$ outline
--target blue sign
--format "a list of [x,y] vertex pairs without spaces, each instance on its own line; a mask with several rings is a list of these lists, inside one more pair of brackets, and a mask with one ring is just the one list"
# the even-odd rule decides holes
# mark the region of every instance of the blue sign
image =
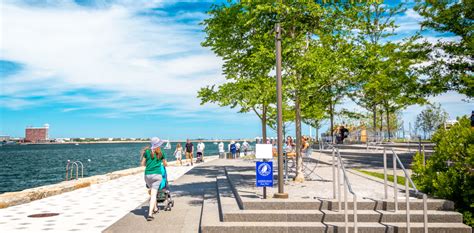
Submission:
[[262,161],[257,161],[256,166],[256,186],[259,187],[272,187],[273,185],[273,168],[272,161],[266,161],[260,162]]

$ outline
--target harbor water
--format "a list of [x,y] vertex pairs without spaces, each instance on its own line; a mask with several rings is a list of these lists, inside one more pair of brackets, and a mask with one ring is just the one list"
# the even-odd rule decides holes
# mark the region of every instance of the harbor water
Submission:
[[[18,191],[35,187],[57,183],[65,180],[65,168],[68,160],[72,161],[81,161],[84,165],[84,177],[104,174],[119,170],[140,166],[140,150],[149,144],[147,143],[97,143],[93,144],[40,144],[18,145],[8,145],[0,147],[0,193]],[[206,142],[204,156],[218,155],[218,145],[211,142]],[[168,161],[172,161],[176,160],[173,154],[175,149],[176,143],[171,143],[171,149],[164,149]],[[197,143],[193,143],[196,151]],[[227,141],[224,146],[227,150]],[[184,141],[180,144],[184,147]]]

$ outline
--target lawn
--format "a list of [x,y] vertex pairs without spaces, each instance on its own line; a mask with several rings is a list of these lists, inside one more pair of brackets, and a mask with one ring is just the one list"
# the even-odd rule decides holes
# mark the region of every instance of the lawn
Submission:
[[[384,174],[382,173],[370,171],[364,170],[354,169],[357,171],[366,174],[370,176],[376,177],[382,179],[384,179]],[[405,184],[405,177],[403,176],[397,176],[397,183],[404,186]],[[387,180],[393,183],[394,180],[394,176],[392,175],[387,174]],[[409,182],[409,187],[413,187],[412,186]]]

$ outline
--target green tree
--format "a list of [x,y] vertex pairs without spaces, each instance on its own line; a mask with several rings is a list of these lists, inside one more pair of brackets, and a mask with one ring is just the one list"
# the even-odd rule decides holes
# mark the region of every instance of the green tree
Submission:
[[426,161],[426,167],[423,163],[423,155],[417,154],[414,158],[412,166],[413,173],[412,178],[418,188],[425,193],[430,194],[436,197],[449,199],[455,202],[455,207],[464,214],[464,222],[469,225],[474,227],[474,220],[473,216],[474,210],[474,131],[470,124],[470,120],[466,117],[461,117],[455,125],[448,129],[443,127],[439,128],[433,136],[432,141],[436,144],[434,153]]
[[415,126],[419,130],[423,131],[424,135],[424,139],[430,138],[431,137],[431,133],[444,124],[448,119],[448,113],[443,109],[442,109],[440,104],[432,104],[434,105],[430,105],[419,114],[416,119]]
[[373,131],[377,133],[377,113],[382,110],[385,115],[389,140],[391,136],[390,115],[410,105],[418,103],[425,103],[425,97],[426,93],[422,91],[419,81],[419,74],[413,66],[426,60],[428,51],[426,44],[418,43],[419,35],[416,35],[399,42],[386,41],[391,37],[396,35],[394,31],[397,26],[394,19],[395,15],[402,13],[406,10],[401,4],[393,7],[378,3],[360,4],[358,7],[361,13],[357,19],[357,25],[356,40],[359,47],[359,52],[355,58],[357,64],[354,73],[359,80],[360,87],[354,89],[351,95],[352,99],[362,107],[371,112],[373,117]]
[[474,57],[474,5],[472,0],[448,1],[450,0],[422,1],[418,0],[415,9],[425,19],[421,24],[422,28],[432,29],[439,32],[446,33],[451,33],[460,37],[460,40],[450,41],[439,41],[433,45],[433,52],[431,55],[431,64],[425,67],[424,71],[430,78],[426,80],[426,84],[435,94],[444,92],[448,90],[454,90],[466,95],[472,99],[474,96],[474,80],[473,75]]
[[244,112],[253,111],[260,119],[262,123],[262,137],[266,140],[266,130],[267,122],[269,118],[268,113],[270,111],[271,105],[276,100],[275,95],[276,92],[273,78],[269,74],[275,63],[273,50],[274,42],[274,37],[270,34],[266,33],[262,33],[262,28],[255,24],[251,23],[253,12],[253,5],[244,3],[237,3],[233,4],[228,4],[214,5],[208,13],[211,16],[202,23],[205,27],[206,37],[201,46],[210,47],[214,53],[224,60],[223,69],[223,73],[229,82],[219,86],[209,86],[200,90],[198,95],[201,99],[203,104],[207,102],[214,102],[218,103],[222,106],[229,106],[233,107],[240,106],[240,112]]

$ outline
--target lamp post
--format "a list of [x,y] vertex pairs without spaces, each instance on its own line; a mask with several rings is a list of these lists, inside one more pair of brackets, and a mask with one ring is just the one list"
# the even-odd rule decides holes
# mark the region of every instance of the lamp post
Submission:
[[283,178],[283,168],[282,139],[283,141],[282,134],[282,88],[281,65],[281,30],[280,25],[278,22],[275,27],[276,35],[276,78],[277,100],[277,142],[278,164],[278,192],[274,194],[274,198],[288,198],[288,194],[284,193]]

